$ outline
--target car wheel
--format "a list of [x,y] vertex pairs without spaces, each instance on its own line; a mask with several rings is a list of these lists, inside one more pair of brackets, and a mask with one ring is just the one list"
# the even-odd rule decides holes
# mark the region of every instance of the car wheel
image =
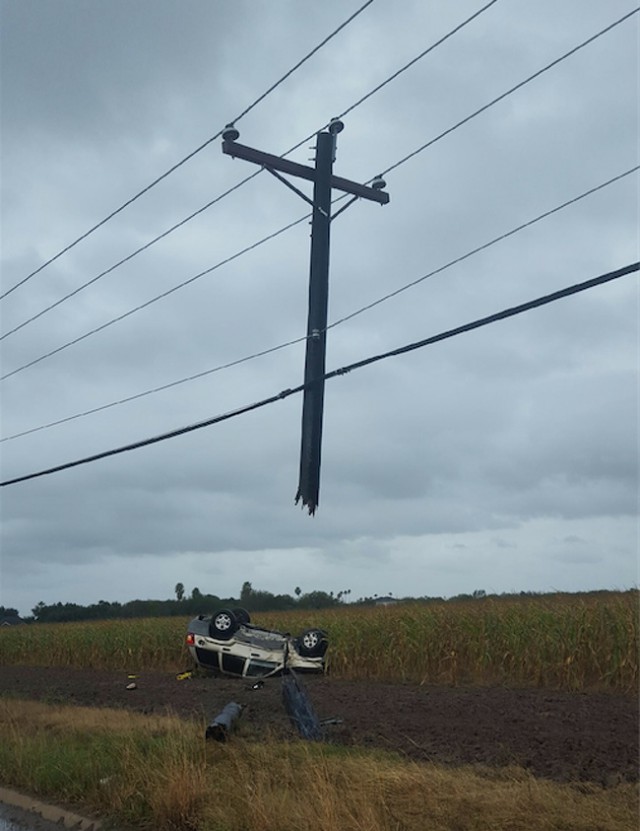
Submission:
[[326,651],[328,643],[326,633],[318,629],[309,629],[302,633],[298,639],[298,650],[301,656],[306,657],[321,657]]
[[226,609],[222,609],[214,614],[211,619],[210,630],[211,636],[220,640],[226,640],[230,639],[238,628],[238,623],[233,612]]
[[239,624],[249,624],[251,621],[249,612],[243,608],[234,608],[233,613],[236,619]]

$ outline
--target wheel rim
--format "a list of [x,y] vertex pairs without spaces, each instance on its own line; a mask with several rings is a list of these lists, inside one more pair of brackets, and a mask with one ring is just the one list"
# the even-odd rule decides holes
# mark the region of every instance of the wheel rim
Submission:
[[303,644],[307,649],[311,649],[317,646],[319,639],[319,635],[315,632],[308,632],[303,637]]
[[222,631],[226,631],[230,629],[231,625],[231,619],[228,615],[224,614],[219,614],[215,619],[215,625],[218,630]]

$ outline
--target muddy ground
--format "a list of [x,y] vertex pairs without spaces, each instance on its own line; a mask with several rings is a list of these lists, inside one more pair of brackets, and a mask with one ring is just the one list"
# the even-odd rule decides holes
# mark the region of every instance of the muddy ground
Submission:
[[[535,775],[559,781],[593,781],[608,787],[622,781],[638,781],[639,768],[639,707],[636,697],[609,693],[572,693],[544,690],[438,686],[339,681],[326,677],[305,676],[303,682],[320,719],[341,718],[342,724],[326,726],[327,739],[337,743],[392,750],[413,759],[447,764],[520,765]],[[54,703],[128,708],[145,713],[171,712],[201,720],[204,729],[230,700],[246,706],[241,719],[257,737],[268,729],[285,736],[296,737],[282,704],[280,678],[265,679],[263,688],[252,690],[248,681],[231,678],[195,677],[178,681],[175,674],[164,672],[142,672],[135,678],[136,690],[125,689],[131,682],[126,673],[75,669],[15,667],[0,667],[0,694]]]

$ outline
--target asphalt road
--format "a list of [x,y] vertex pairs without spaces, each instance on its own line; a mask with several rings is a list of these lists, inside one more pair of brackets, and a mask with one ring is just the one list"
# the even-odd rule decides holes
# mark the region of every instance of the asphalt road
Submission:
[[0,786],[0,831],[61,831],[72,828],[78,831],[98,831],[100,825],[93,821],[85,818],[56,806],[47,804],[18,792]]

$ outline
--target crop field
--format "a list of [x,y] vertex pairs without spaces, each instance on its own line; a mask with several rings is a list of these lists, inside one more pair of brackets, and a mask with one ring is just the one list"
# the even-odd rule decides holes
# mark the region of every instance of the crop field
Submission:
[[[379,608],[346,606],[329,610],[256,614],[253,619],[261,625],[295,633],[313,625],[326,629],[330,635],[329,670],[332,677],[345,680],[367,680],[429,684],[504,684],[572,690],[597,689],[631,693],[638,690],[638,591],[597,595],[564,595],[517,599],[486,599],[462,602],[414,603]],[[189,618],[169,618],[33,625],[6,629],[0,633],[0,665],[52,666],[131,671],[154,670],[180,671],[191,666],[183,641]]]
[[[638,808],[638,592],[404,604],[379,608],[346,605],[327,611],[253,614],[255,623],[294,634],[312,626],[327,629],[330,639],[328,676],[308,676],[304,682],[319,717],[328,720],[324,743],[301,742],[283,708],[280,679],[268,679],[258,691],[240,679],[194,675],[183,681],[179,673],[191,665],[184,643],[188,617],[30,625],[0,630],[0,763],[3,784],[128,827],[164,831],[299,831],[322,828],[333,831],[423,831],[476,831],[480,828],[508,828],[532,831],[625,831],[635,826]],[[203,742],[206,723],[232,699],[243,707],[243,715],[227,743]]]

